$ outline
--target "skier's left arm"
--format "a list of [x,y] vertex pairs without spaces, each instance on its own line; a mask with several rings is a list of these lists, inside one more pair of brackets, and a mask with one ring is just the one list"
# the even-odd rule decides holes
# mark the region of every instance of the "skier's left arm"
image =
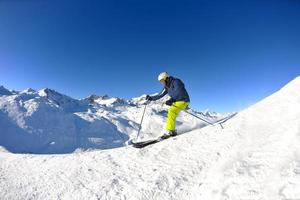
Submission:
[[151,95],[151,100],[154,101],[155,101],[161,98],[167,94],[167,91],[165,87],[159,94],[152,96]]

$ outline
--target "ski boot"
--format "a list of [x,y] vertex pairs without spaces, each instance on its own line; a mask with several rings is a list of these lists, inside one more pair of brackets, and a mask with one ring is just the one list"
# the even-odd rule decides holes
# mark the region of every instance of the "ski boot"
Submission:
[[170,137],[173,137],[177,135],[177,131],[175,130],[171,131],[168,131],[161,136],[160,138],[162,139],[166,139]]

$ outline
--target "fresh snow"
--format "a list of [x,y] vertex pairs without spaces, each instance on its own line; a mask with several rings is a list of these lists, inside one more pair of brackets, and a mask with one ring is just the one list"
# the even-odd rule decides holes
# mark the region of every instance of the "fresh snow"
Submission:
[[[208,199],[226,199],[239,200],[243,199],[274,200],[300,199],[300,76],[277,92],[254,105],[242,111],[223,124],[223,129],[219,126],[205,126],[183,112],[180,116],[178,129],[188,131],[181,135],[141,149],[137,149],[129,145],[118,148],[102,148],[88,146],[94,151],[88,151],[84,148],[77,148],[74,153],[64,154],[15,154],[10,152],[18,144],[9,144],[1,139],[2,147],[0,151],[0,193],[1,199]],[[56,116],[69,114],[76,115],[81,119],[100,130],[103,124],[92,125],[95,120],[107,120],[108,125],[114,124],[118,131],[128,136],[125,140],[135,137],[144,104],[141,97],[123,103],[110,106],[98,102],[88,106],[82,102],[88,99],[79,100],[78,105],[65,110],[57,101],[47,99],[41,95],[26,96],[20,95],[2,96],[0,105],[1,111],[1,138],[11,136],[3,134],[2,128],[9,124],[7,130],[11,135],[16,125],[28,134],[30,129],[35,136],[38,125],[34,121],[40,117],[44,119],[41,114],[30,121],[28,117],[37,112],[49,111],[52,107]],[[158,132],[163,123],[166,107],[162,107],[159,103],[152,103],[147,107],[144,126],[151,132]],[[95,143],[107,140],[108,135],[104,133],[93,137]],[[44,110],[39,111],[40,107],[36,104],[43,105]],[[49,143],[55,146],[59,140]]]

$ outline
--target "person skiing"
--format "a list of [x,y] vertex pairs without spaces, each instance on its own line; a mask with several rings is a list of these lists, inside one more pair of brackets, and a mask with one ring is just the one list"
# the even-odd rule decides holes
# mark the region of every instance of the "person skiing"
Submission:
[[169,98],[165,103],[170,107],[168,110],[168,115],[166,128],[167,132],[160,138],[165,139],[172,136],[176,136],[177,135],[177,131],[175,129],[176,123],[176,119],[180,111],[186,109],[190,102],[190,99],[185,87],[184,83],[179,79],[171,76],[166,72],[161,72],[158,77],[158,81],[164,86],[163,90],[158,94],[153,96],[147,95],[146,96],[146,100],[153,101],[155,101],[162,98],[163,97],[167,94],[170,96],[170,100]]

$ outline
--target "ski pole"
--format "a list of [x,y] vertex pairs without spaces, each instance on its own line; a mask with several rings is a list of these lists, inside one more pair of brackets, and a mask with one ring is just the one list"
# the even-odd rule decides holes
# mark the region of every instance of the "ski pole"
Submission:
[[203,119],[192,113],[191,113],[186,110],[183,111],[203,121],[211,125],[215,125],[213,123],[206,121],[208,120]]
[[[197,116],[192,113],[188,112],[189,111],[184,110],[185,112],[203,121],[213,126],[216,124],[214,123],[208,122],[208,121],[201,118]],[[220,125],[223,130],[223,127],[221,123],[218,125]]]
[[145,109],[146,111],[147,104],[145,104],[142,117],[140,122],[138,131],[136,139],[137,142],[138,136],[139,136],[142,125],[143,120],[145,113]]
[[[201,118],[194,114],[189,112],[185,109],[185,110],[182,111],[186,112],[188,114],[189,114],[207,123],[207,124],[214,125],[213,123],[209,122],[206,120]],[[177,107],[175,108],[181,109],[173,104],[172,106]],[[223,128],[222,125],[221,127]]]

